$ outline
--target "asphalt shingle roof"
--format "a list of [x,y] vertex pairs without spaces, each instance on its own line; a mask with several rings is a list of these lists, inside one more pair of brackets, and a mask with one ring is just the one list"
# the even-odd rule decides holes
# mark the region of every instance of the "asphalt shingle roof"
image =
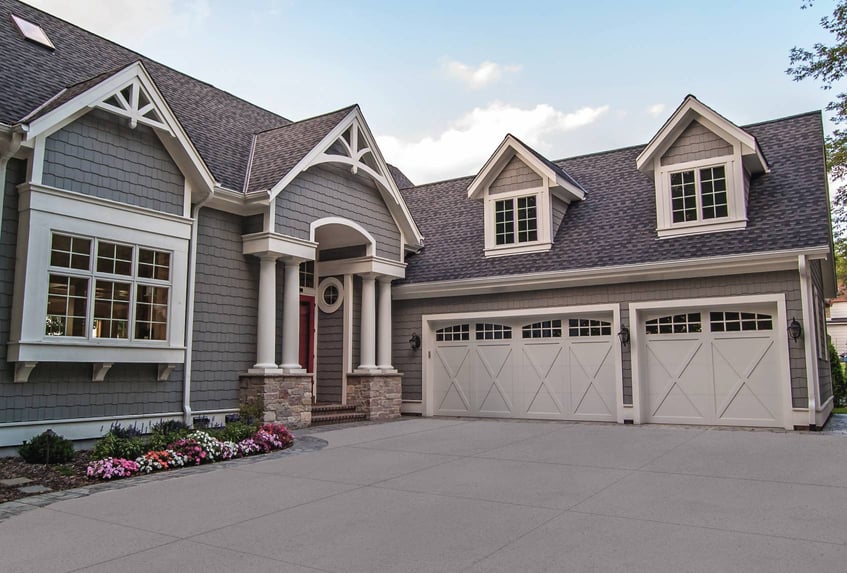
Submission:
[[353,105],[339,110],[266,131],[257,134],[248,184],[245,191],[269,190],[278,182],[357,106]]
[[[242,190],[253,134],[257,132],[290,124],[289,120],[147,58],[30,6],[14,0],[0,0],[0,51],[3,55],[3,64],[0,68],[0,122],[14,124],[63,90],[95,78],[101,74],[116,71],[136,61],[142,62],[216,179],[228,188]],[[8,14],[14,14],[41,26],[57,48],[53,51],[23,39]]]
[[749,193],[747,229],[742,230],[658,239],[656,231],[656,205],[653,179],[636,170],[636,158],[645,146],[632,147],[562,160],[556,162],[590,191],[585,201],[571,203],[548,252],[490,258],[484,257],[483,202],[467,199],[467,188],[473,178],[468,177],[433,183],[403,190],[403,195],[425,239],[425,249],[409,258],[405,283],[415,283],[562,270],[583,269],[829,245],[828,200],[826,186],[821,113],[815,112],[748,126],[744,128],[757,138],[770,163],[772,172],[753,178]]

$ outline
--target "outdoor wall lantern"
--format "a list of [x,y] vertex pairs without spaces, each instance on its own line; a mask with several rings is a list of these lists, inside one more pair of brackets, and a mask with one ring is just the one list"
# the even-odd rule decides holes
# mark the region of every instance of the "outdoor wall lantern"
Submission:
[[409,340],[409,344],[412,351],[415,351],[419,349],[421,345],[421,341],[420,337],[417,333],[413,333]]
[[630,340],[630,331],[626,326],[622,326],[620,331],[618,332],[618,336],[623,347],[627,347]]
[[787,330],[789,335],[793,341],[797,341],[802,335],[802,327],[800,323],[793,316],[792,319],[788,326]]

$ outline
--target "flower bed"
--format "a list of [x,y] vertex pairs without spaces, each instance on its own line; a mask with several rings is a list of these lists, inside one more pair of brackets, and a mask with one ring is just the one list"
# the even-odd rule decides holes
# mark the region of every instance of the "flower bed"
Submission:
[[152,472],[249,456],[287,448],[293,445],[294,439],[288,430],[281,424],[265,423],[252,436],[238,442],[220,440],[203,431],[195,430],[169,444],[162,450],[151,450],[133,460],[117,457],[109,457],[90,462],[85,475],[95,479],[109,480],[127,477],[141,473],[148,474]]

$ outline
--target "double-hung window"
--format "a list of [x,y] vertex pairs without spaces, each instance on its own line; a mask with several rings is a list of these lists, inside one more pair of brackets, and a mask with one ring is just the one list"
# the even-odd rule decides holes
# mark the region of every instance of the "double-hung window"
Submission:
[[724,165],[706,167],[670,173],[671,208],[673,224],[724,218],[729,216],[729,206],[726,169]]
[[171,283],[171,252],[146,247],[60,233],[53,233],[51,239],[45,331],[47,337],[71,337],[83,339],[104,339],[165,341],[168,337],[168,324]]
[[495,245],[507,245],[534,242],[538,240],[538,220],[536,200],[536,195],[509,198],[495,201]]

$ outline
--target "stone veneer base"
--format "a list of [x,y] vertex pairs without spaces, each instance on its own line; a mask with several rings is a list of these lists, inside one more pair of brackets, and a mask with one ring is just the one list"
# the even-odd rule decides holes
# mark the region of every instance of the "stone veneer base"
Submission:
[[366,414],[370,420],[386,420],[401,417],[402,393],[401,381],[403,375],[399,373],[352,373],[347,375],[347,404],[356,407],[357,411]]
[[261,400],[264,406],[264,422],[276,422],[284,424],[290,429],[304,428],[311,426],[312,390],[312,374],[269,374],[265,375],[248,373],[240,376],[239,400],[241,404],[249,406]]

